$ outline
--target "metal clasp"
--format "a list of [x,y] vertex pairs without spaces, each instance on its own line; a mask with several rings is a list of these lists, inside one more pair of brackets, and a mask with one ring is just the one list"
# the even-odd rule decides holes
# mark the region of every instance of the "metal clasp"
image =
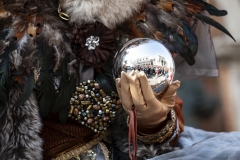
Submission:
[[59,3],[58,11],[59,17],[64,20],[68,21],[69,19],[69,15],[63,12],[61,12],[61,7]]

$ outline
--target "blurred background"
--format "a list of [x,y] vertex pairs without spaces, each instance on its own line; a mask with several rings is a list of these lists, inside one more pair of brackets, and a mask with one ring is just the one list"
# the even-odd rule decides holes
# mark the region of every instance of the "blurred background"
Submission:
[[236,39],[236,43],[230,38],[224,34],[220,31],[212,27],[211,29],[212,37],[216,52],[217,56],[220,73],[220,77],[212,78],[207,78],[199,80],[183,81],[179,90],[178,94],[182,99],[184,103],[183,110],[186,125],[210,131],[215,131],[219,132],[226,131],[240,131],[240,61],[240,0],[233,0],[229,1],[223,0],[208,0],[208,2],[214,5],[219,9],[224,9],[228,11],[228,15],[224,17],[211,17],[223,25],[233,36]]

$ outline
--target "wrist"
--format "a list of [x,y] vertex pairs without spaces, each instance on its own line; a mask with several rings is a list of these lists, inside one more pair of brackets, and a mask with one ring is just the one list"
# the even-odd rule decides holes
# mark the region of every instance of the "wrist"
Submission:
[[169,119],[169,115],[166,115],[163,119],[162,117],[163,121],[162,119],[161,122],[156,125],[150,125],[148,124],[144,126],[142,125],[138,125],[137,128],[139,135],[143,135],[154,134],[156,133],[164,127]]
[[174,139],[178,133],[179,128],[178,123],[178,121],[175,113],[173,109],[172,109],[169,114],[170,116],[170,120],[168,117],[167,119],[163,125],[165,125],[159,130],[161,131],[156,132],[153,134],[146,134],[146,132],[140,133],[140,131],[138,131],[137,139],[143,142],[144,143],[148,144],[161,143],[168,143]]

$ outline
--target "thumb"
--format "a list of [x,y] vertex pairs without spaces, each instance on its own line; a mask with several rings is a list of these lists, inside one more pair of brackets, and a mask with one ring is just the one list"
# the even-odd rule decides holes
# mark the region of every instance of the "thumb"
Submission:
[[180,81],[174,81],[168,88],[162,97],[160,101],[168,107],[173,107],[175,104],[175,99],[177,90],[180,86]]

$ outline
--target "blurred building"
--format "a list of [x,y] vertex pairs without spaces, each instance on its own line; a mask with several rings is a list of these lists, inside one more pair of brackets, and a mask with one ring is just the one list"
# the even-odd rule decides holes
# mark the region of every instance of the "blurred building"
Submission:
[[219,8],[227,9],[228,15],[222,18],[218,18],[217,21],[220,21],[229,31],[233,36],[235,38],[236,42],[235,42],[229,37],[213,28],[212,29],[213,40],[215,47],[219,64],[220,73],[220,77],[218,79],[218,87],[220,90],[221,97],[223,109],[224,120],[225,129],[228,131],[237,130],[235,131],[240,131],[240,107],[239,103],[240,93],[240,82],[239,84],[240,78],[240,34],[239,30],[240,22],[240,0],[225,1],[227,0],[210,0],[210,3],[212,3]]
[[211,29],[213,41],[217,55],[218,62],[220,73],[220,77],[216,78],[207,78],[203,80],[199,80],[193,81],[183,82],[179,92],[180,97],[183,99],[185,105],[183,110],[186,124],[192,126],[206,130],[215,131],[240,131],[240,106],[239,104],[240,96],[240,33],[239,29],[240,23],[240,0],[234,0],[230,1],[222,0],[209,0],[209,2],[215,6],[220,9],[224,9],[228,11],[228,15],[224,17],[211,17],[219,22],[232,34],[236,41],[235,42],[229,37],[220,31],[212,27]]

